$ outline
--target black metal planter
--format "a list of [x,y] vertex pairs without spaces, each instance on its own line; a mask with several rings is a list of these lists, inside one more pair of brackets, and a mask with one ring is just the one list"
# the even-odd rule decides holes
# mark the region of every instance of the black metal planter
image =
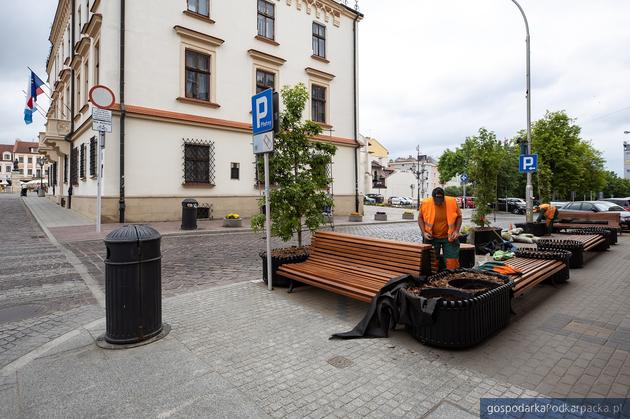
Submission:
[[482,255],[487,253],[484,249],[484,247],[491,246],[492,243],[496,242],[500,242],[504,239],[501,238],[501,228],[485,228],[483,229],[475,228],[473,238],[474,236],[474,243],[477,254]]
[[515,227],[519,228],[523,228],[525,233],[532,234],[535,236],[540,237],[548,235],[546,223],[542,222],[534,222],[530,223],[515,223]]
[[569,266],[571,269],[582,268],[584,264],[584,244],[578,241],[570,240],[546,239],[540,239],[537,243],[537,249],[543,251],[567,250],[571,252],[571,257],[569,261]]
[[598,234],[603,236],[606,238],[607,244],[606,246],[601,246],[595,250],[601,251],[606,250],[612,245],[617,244],[618,240],[618,233],[616,229],[610,229],[602,227],[587,227],[589,228],[570,229],[566,229],[560,234],[575,235],[591,235]]
[[[478,344],[507,325],[510,319],[511,310],[512,284],[507,277],[498,274],[483,272],[501,279],[506,282],[480,295],[456,301],[450,301],[444,298],[439,298],[428,322],[427,316],[417,311],[429,304],[430,299],[413,294],[406,289],[401,290],[408,310],[414,310],[408,318],[413,319],[407,327],[412,336],[424,344],[444,348],[467,348]],[[466,269],[443,272],[432,277],[428,280],[440,278],[459,272],[473,272]],[[421,321],[416,319],[425,319]]]
[[555,274],[546,280],[547,283],[556,284],[568,281],[570,277],[570,263],[573,253],[568,250],[557,249],[551,250],[534,250],[522,249],[515,252],[515,256],[518,257],[533,259],[556,260],[564,262],[565,268]]
[[[282,287],[289,287],[291,282],[288,278],[280,277],[276,274],[279,267],[285,264],[300,263],[305,261],[308,257],[308,250],[303,247],[304,253],[290,256],[274,256],[272,253],[272,282],[273,286]],[[267,263],[266,252],[262,252],[258,253],[262,260],[263,279],[264,283],[268,283],[267,268]],[[304,285],[296,281],[293,281],[293,287]]]

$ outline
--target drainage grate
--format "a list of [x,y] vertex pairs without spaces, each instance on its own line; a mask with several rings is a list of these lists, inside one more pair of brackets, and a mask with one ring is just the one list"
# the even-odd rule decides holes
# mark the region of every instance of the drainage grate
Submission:
[[46,310],[45,306],[28,304],[26,305],[16,306],[0,309],[0,324],[5,323],[15,322],[34,317],[44,313]]
[[327,360],[328,363],[336,368],[337,368],[341,369],[349,367],[354,364],[351,360],[345,357],[341,356],[336,356]]

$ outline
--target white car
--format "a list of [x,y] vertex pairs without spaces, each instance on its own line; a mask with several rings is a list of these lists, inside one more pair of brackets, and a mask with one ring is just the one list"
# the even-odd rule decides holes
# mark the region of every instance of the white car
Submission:
[[391,205],[404,205],[404,198],[393,196],[395,197],[392,197],[388,198],[388,203]]

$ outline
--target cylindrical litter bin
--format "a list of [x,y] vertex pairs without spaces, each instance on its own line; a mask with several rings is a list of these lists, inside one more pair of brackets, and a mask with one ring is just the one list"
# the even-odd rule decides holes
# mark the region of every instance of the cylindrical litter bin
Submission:
[[193,230],[197,229],[197,214],[198,202],[194,199],[188,198],[182,201],[182,219],[181,230]]
[[161,302],[161,253],[160,248],[161,236],[157,230],[145,225],[127,225],[109,233],[105,239],[107,254],[105,262],[106,272],[106,326],[105,341],[112,344],[134,344],[151,338],[159,334],[162,329]]

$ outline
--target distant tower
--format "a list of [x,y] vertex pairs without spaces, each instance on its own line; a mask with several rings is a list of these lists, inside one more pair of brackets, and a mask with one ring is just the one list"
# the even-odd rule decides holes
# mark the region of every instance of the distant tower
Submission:
[[630,180],[630,143],[626,142],[624,142],[624,178]]

